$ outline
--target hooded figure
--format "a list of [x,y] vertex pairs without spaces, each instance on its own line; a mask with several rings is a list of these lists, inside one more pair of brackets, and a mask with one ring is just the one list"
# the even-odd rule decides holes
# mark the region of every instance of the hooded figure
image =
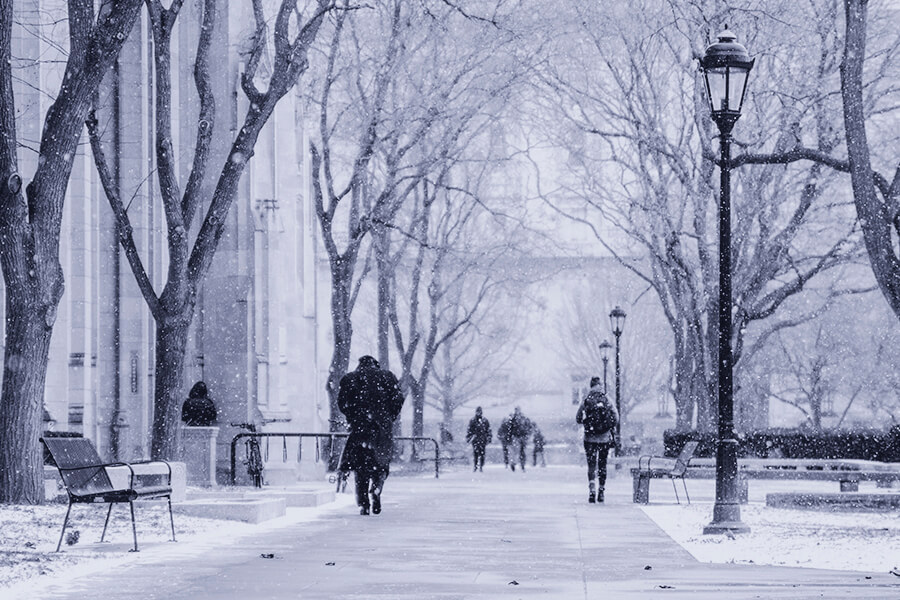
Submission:
[[190,390],[188,399],[184,403],[182,409],[182,421],[188,426],[200,426],[205,427],[214,425],[217,420],[217,411],[213,402],[208,396],[208,390],[206,384],[202,381],[197,381]]
[[348,422],[350,430],[340,466],[341,471],[355,471],[357,503],[360,507],[360,514],[367,515],[370,507],[369,493],[372,497],[371,508],[376,515],[382,511],[380,498],[384,482],[388,476],[393,444],[393,422],[399,416],[404,400],[397,378],[389,371],[381,369],[379,363],[371,356],[360,357],[358,369],[345,375],[340,382],[338,405]]

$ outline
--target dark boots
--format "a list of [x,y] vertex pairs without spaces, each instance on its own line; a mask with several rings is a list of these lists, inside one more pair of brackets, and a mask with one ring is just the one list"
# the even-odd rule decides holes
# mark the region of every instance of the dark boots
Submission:
[[373,488],[372,493],[372,512],[377,515],[381,513],[381,500],[380,502],[381,488]]
[[594,481],[589,481],[589,492],[588,503],[604,503],[604,488],[600,487],[598,490]]

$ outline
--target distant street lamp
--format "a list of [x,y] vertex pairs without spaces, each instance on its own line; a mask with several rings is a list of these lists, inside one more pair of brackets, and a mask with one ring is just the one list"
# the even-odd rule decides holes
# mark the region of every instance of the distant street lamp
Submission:
[[749,528],[741,521],[737,469],[737,441],[734,429],[733,383],[732,329],[730,168],[731,130],[740,116],[749,73],[754,63],[744,46],[736,42],[736,36],[727,29],[719,34],[718,41],[707,48],[701,64],[710,104],[711,116],[720,132],[719,260],[718,337],[718,436],[716,462],[716,497],[712,521],[704,529],[704,534],[750,532]]
[[606,339],[599,345],[599,349],[601,354],[601,359],[603,363],[603,371],[604,393],[606,393],[608,389],[607,384],[607,366],[609,358],[609,350],[613,347]]
[[622,417],[621,402],[621,389],[620,376],[621,372],[620,363],[620,338],[624,328],[626,314],[618,305],[609,314],[612,332],[615,337],[615,379],[616,407],[619,418],[616,427],[616,456],[621,455],[621,421]]

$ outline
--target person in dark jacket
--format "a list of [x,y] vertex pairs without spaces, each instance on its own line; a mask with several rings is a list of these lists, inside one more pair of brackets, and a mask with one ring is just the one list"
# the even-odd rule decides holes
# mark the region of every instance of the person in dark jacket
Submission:
[[[576,416],[576,422],[584,426],[584,446],[587,464],[589,487],[589,503],[604,502],[604,492],[607,475],[607,461],[609,449],[615,446],[615,434],[618,417],[615,407],[609,400],[604,390],[599,377],[593,377],[590,382],[591,387],[589,392],[579,407]],[[596,476],[597,480],[596,488],[594,480]],[[610,417],[604,418],[604,414]]]
[[538,455],[540,455],[541,463],[541,467],[546,467],[546,461],[544,455],[544,449],[545,439],[540,429],[535,425],[532,439],[533,447],[533,466],[537,467],[538,461]]
[[393,444],[393,423],[400,413],[404,400],[396,375],[387,370],[382,370],[376,359],[367,355],[360,358],[357,369],[347,374],[341,379],[338,398],[338,406],[347,419],[350,430],[340,466],[341,471],[356,471],[356,498],[362,515],[368,515],[370,507],[369,494],[371,494],[371,508],[374,515],[381,512],[381,496],[385,481],[388,476]]
[[507,417],[502,420],[498,430],[498,438],[501,444],[504,464],[505,467],[509,467],[509,447],[512,441],[510,433],[510,418]]
[[470,421],[467,428],[466,441],[472,444],[474,459],[473,464],[474,466],[473,471],[483,471],[486,447],[492,440],[492,434],[489,420],[483,417],[482,409],[479,405],[476,409],[475,415]]
[[217,420],[217,412],[214,402],[208,397],[208,389],[206,385],[203,381],[199,381],[194,384],[189,393],[189,397],[184,403],[182,407],[182,421],[188,426],[211,426],[215,424]]
[[[513,414],[509,418],[509,434],[510,444],[514,449],[518,446],[518,451],[519,463],[523,472],[525,471],[527,441],[531,434],[533,427],[533,423],[524,415],[519,407],[515,407]],[[512,471],[515,471],[515,457],[510,465]]]

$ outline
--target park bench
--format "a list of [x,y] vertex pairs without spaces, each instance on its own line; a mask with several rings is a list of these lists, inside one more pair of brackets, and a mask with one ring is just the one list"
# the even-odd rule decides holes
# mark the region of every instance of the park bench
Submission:
[[[858,492],[860,481],[875,481],[879,487],[889,487],[896,481],[900,481],[900,464],[860,460],[796,459],[751,459],[738,459],[738,480],[740,501],[746,504],[748,496],[748,483],[749,479],[772,480],[798,480],[835,481],[839,483],[841,492]],[[638,474],[638,469],[632,469],[633,481],[633,502],[645,504],[649,502],[649,480],[655,478],[666,478],[667,474],[658,469]],[[715,479],[715,459],[693,458],[682,477],[689,478]]]
[[[649,489],[650,479],[667,477],[671,480],[677,501],[680,505],[680,500],[675,480],[681,478],[688,505],[690,501],[685,479],[690,462],[699,442],[691,440],[686,443],[672,465],[672,459],[668,457],[654,456],[647,455],[639,457],[637,469],[632,469],[634,503],[649,503]],[[666,462],[667,467],[653,467],[654,459],[658,464],[661,460]]]
[[167,499],[173,542],[175,537],[171,500],[171,467],[166,461],[142,461],[133,463],[117,462],[105,462],[101,460],[92,442],[85,438],[40,438],[58,469],[68,496],[68,506],[58,544],[57,553],[61,548],[72,506],[76,503],[105,503],[109,505],[100,541],[103,543],[113,505],[127,502],[130,506],[134,545],[132,551],[137,552],[138,546],[135,521],[134,502],[138,500]]

